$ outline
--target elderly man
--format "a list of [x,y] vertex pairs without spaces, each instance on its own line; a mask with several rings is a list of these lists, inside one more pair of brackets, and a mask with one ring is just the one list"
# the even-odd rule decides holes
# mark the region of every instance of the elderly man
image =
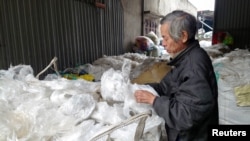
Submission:
[[195,39],[196,29],[196,18],[192,15],[184,11],[176,10],[166,15],[161,21],[161,34],[163,39],[162,44],[171,57],[171,61],[167,64],[172,66],[172,70],[162,79],[160,83],[150,85],[158,92],[159,96],[156,96],[149,92],[144,90],[139,90],[134,93],[135,97],[138,103],[144,103],[151,104],[158,115],[165,120],[165,126],[168,136],[168,141],[207,141],[210,133],[208,130],[211,125],[218,125],[218,91],[216,79],[211,60],[207,53],[200,47],[199,42]]

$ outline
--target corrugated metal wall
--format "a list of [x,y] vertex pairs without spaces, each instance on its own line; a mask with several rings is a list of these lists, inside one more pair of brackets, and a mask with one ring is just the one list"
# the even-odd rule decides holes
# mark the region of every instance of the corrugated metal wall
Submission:
[[250,14],[249,16],[250,10],[250,1],[248,0],[215,0],[215,4],[214,23],[214,32],[219,31],[228,32],[233,36],[234,40],[233,48],[250,48],[250,41],[249,37],[250,33]]
[[34,70],[35,75],[47,66],[55,55],[58,59],[58,66],[60,70],[70,67],[75,67],[83,64],[92,62],[103,55],[117,55],[123,53],[123,13],[123,9],[120,0],[106,0],[98,1],[105,4],[105,9],[95,7],[95,0],[0,0],[0,65],[0,69],[7,69],[11,64],[13,65],[24,64],[31,65]]

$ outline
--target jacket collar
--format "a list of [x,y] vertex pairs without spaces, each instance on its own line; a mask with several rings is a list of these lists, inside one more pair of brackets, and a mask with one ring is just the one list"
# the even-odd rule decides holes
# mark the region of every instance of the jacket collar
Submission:
[[193,49],[200,46],[198,41],[196,40],[192,41],[194,42],[189,43],[186,49],[179,54],[173,59],[171,59],[169,63],[167,64],[171,66],[177,65],[177,64],[183,57],[184,56]]

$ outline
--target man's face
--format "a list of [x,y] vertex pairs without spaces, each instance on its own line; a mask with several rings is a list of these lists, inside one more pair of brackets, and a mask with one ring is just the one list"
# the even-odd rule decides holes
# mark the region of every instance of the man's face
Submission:
[[163,40],[162,39],[162,44],[167,52],[168,52],[171,57],[173,57],[178,53],[183,50],[186,46],[184,43],[186,42],[185,40],[181,39],[178,41],[177,42],[172,39],[169,34],[169,24],[165,24],[161,25],[160,29]]

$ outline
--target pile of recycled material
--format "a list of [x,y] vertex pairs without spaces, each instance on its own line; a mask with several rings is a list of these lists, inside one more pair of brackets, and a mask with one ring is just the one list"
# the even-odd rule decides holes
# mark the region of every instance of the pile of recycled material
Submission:
[[[250,124],[249,118],[250,116],[250,79],[250,72],[249,74],[250,66],[250,52],[246,49],[236,49],[232,51],[227,53],[222,56],[214,59],[213,62],[214,69],[217,77],[218,83],[218,91],[219,95],[218,99],[219,105],[219,120],[220,124],[234,124],[232,125],[239,124]],[[241,94],[237,96],[237,91],[235,91],[237,87],[241,88]],[[244,88],[249,88],[248,90],[244,90]]]
[[[22,65],[12,66],[7,70],[0,70],[0,130],[1,128],[0,140],[9,141],[88,141],[97,135],[97,133],[101,133],[108,129],[112,125],[117,124],[133,116],[150,110],[153,114],[147,118],[142,138],[145,141],[159,141],[161,134],[161,128],[164,123],[163,119],[156,115],[151,105],[136,103],[134,96],[134,91],[140,89],[148,90],[157,95],[153,88],[147,85],[134,84],[130,83],[131,62],[125,61],[122,65],[122,69],[118,70],[111,68],[104,71],[101,76],[98,82],[87,81],[83,79],[70,80],[63,77],[48,77],[44,80],[40,80],[34,77],[33,70],[30,65]],[[139,123],[135,122],[111,133],[110,138],[115,141],[132,141],[135,135],[135,131],[138,124]],[[108,136],[105,136],[99,140],[106,140]]]
[[[114,125],[118,124],[134,116],[148,111],[152,111],[152,115],[147,118],[142,138],[143,141],[159,141],[164,123],[163,119],[158,116],[150,105],[136,103],[133,95],[135,90],[141,89],[148,90],[157,95],[158,95],[150,86],[131,82],[140,76],[145,69],[150,67],[161,59],[154,58],[135,54],[128,53],[118,56],[105,56],[96,60],[91,64],[86,64],[78,67],[79,70],[83,70],[88,74],[92,75],[95,81],[83,79],[71,79],[53,74],[48,74],[43,81],[34,77],[33,70],[30,65],[23,65],[11,66],[6,70],[0,70],[0,141],[88,141],[105,131]],[[250,75],[249,71],[250,67],[250,54],[248,50],[238,49],[230,52],[221,45],[210,46],[205,48],[212,60],[218,83],[219,96],[218,100],[219,104],[219,118],[220,124],[250,124],[248,117],[250,116],[250,110],[249,105],[242,106],[238,105],[239,100],[234,91],[236,87],[250,85]],[[139,122],[135,122],[122,128],[118,129],[111,133],[110,138],[115,141],[133,141],[138,123]],[[147,74],[151,74],[151,72],[159,72],[154,69],[146,69]],[[105,136],[99,140],[105,140],[109,137]],[[157,69],[162,67],[156,65]],[[168,70],[167,67],[162,70]],[[145,75],[141,75],[145,78]]]

